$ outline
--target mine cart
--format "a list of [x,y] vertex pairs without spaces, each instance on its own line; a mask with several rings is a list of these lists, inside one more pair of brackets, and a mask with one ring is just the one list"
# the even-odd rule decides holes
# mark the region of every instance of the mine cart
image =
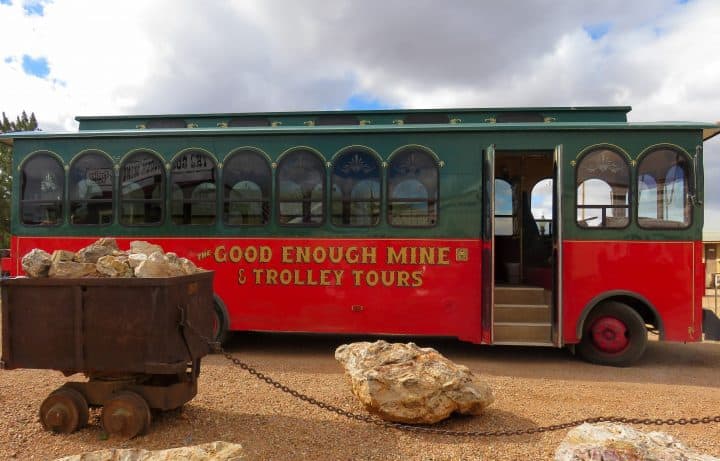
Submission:
[[178,408],[196,395],[201,358],[209,352],[208,338],[213,332],[213,310],[212,271],[192,275],[167,278],[87,278],[81,279],[23,278],[5,279],[0,284],[2,295],[2,365],[7,369],[26,368],[59,370],[67,376],[83,372],[89,380],[82,382],[68,382],[50,394],[40,406],[40,420],[47,430],[70,433],[88,423],[88,406],[102,406],[101,423],[109,434],[130,438],[147,430],[151,421],[151,409],[164,410]]

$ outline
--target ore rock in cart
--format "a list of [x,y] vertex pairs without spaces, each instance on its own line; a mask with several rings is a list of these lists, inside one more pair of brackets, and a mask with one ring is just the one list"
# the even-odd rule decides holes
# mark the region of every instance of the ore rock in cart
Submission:
[[107,434],[130,438],[147,431],[151,422],[151,410],[168,410],[180,407],[196,395],[201,358],[209,353],[210,345],[207,340],[213,333],[213,272],[202,272],[191,275],[163,278],[84,278],[80,279],[18,278],[2,280],[2,366],[6,369],[26,368],[59,370],[67,376],[83,372],[88,379],[84,382],[68,382],[51,393],[40,406],[40,420],[45,429],[70,434],[88,423],[89,407],[102,407],[101,422]]

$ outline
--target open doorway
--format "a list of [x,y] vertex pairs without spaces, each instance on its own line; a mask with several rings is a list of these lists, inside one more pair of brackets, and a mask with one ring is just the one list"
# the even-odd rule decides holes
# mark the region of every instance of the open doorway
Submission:
[[553,281],[553,174],[553,151],[495,151],[495,280],[498,285],[529,285],[551,290]]

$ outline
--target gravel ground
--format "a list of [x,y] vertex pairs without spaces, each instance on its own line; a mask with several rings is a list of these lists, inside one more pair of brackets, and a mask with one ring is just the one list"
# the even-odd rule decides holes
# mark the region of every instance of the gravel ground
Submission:
[[[115,447],[167,448],[222,440],[243,444],[249,460],[327,459],[428,460],[484,459],[488,460],[551,459],[566,430],[552,433],[498,438],[467,438],[406,433],[354,422],[299,401],[254,378],[217,354],[204,359],[198,396],[181,409],[155,415],[150,433],[127,442],[107,438],[100,427],[98,410],[92,410],[89,426],[71,435],[55,435],[43,431],[36,414],[44,397],[67,380],[58,372],[39,370],[0,371],[0,459],[51,459],[70,454]],[[620,369],[596,366],[576,360],[567,351],[548,348],[523,348],[478,346],[445,339],[417,339],[420,346],[430,346],[487,379],[497,398],[484,417],[454,417],[438,426],[455,430],[511,429],[535,427],[601,415],[613,415],[644,418],[669,418],[714,416],[720,414],[720,343],[678,344],[651,341],[644,359],[634,368]],[[246,333],[234,336],[227,348],[239,358],[297,390],[348,410],[365,413],[353,396],[340,365],[332,358],[335,346],[362,338],[331,336]],[[661,427],[698,451],[720,457],[720,423],[710,425]],[[66,379],[83,380],[78,375]]]

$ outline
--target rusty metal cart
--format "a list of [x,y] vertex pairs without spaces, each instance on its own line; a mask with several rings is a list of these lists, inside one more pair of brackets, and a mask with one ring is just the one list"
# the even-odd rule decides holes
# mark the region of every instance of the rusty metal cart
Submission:
[[147,431],[151,421],[151,409],[164,410],[178,408],[196,395],[200,361],[209,351],[209,343],[204,339],[213,336],[213,310],[212,271],[185,276],[166,278],[6,279],[0,282],[2,297],[2,365],[5,369],[27,368],[59,370],[67,376],[83,372],[89,380],[82,382],[68,382],[51,393],[40,406],[40,420],[47,430],[70,433],[87,424],[89,406],[102,406],[101,423],[109,434],[129,438]]

